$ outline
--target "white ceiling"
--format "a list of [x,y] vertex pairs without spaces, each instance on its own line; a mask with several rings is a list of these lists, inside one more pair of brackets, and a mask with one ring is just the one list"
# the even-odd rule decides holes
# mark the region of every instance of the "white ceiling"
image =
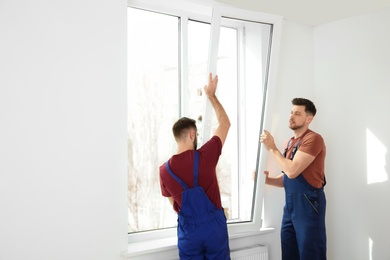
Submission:
[[217,0],[220,2],[246,9],[272,14],[280,15],[284,17],[284,19],[310,25],[317,25],[369,12],[387,8],[390,8],[390,0],[325,0],[321,1],[317,0]]

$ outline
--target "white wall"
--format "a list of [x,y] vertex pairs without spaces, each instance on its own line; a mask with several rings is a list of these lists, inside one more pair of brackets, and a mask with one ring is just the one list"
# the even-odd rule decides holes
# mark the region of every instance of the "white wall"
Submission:
[[[120,252],[126,249],[127,212],[126,137],[126,2],[109,0],[29,1],[2,0],[0,6],[0,217],[0,260],[50,259],[120,259]],[[280,148],[291,133],[287,126],[291,98],[300,96],[312,99],[317,104],[318,114],[311,127],[324,136],[328,150],[326,169],[328,181],[326,192],[328,199],[327,225],[328,231],[329,259],[381,260],[390,258],[386,237],[389,232],[390,207],[389,154],[390,141],[387,103],[390,96],[390,38],[389,34],[390,10],[384,10],[323,25],[314,28],[288,21],[284,21],[274,118],[271,130]],[[275,226],[276,232],[259,239],[271,242],[271,259],[279,260],[280,248],[279,232],[284,196],[283,190],[267,187],[265,195],[265,226]],[[388,181],[368,184],[366,176],[384,178]],[[271,158],[269,170],[278,170]],[[371,141],[367,144],[367,136],[376,136]],[[369,238],[372,242],[371,258]]]
[[[313,27],[300,24],[285,20],[283,23],[280,56],[278,67],[276,88],[276,98],[274,98],[272,121],[271,129],[268,129],[274,137],[279,150],[283,152],[283,145],[286,140],[292,136],[292,132],[288,126],[288,121],[291,108],[291,100],[295,97],[305,97],[311,99],[315,102],[314,83],[314,47],[313,40],[314,32]],[[266,186],[264,198],[264,225],[267,227],[276,227],[276,236],[270,239],[271,246],[270,249],[270,259],[275,260],[280,259],[280,227],[282,218],[284,202],[284,190],[280,188]],[[271,156],[269,156],[269,168],[270,174],[275,176],[280,174],[280,169],[275,163]]]
[[[327,217],[328,247],[328,259],[336,260],[340,259],[375,260],[390,259],[390,252],[387,236],[390,231],[390,180],[389,171],[390,125],[387,114],[390,110],[387,105],[390,95],[390,10],[388,9],[362,15],[315,27],[311,27],[288,21],[284,21],[281,55],[278,75],[277,98],[274,109],[272,130],[281,150],[284,140],[292,134],[287,126],[288,115],[290,108],[290,100],[294,97],[302,96],[313,100],[319,112],[310,127],[324,136],[327,146],[326,172],[328,183],[325,189],[328,198]],[[279,233],[283,200],[283,193],[274,188],[268,187],[265,194],[265,226],[276,226]],[[271,158],[268,163],[272,170],[278,170]],[[376,177],[378,182],[374,183]]]
[[[291,98],[298,96],[307,97],[315,102],[318,112],[311,128],[324,136],[327,147],[326,171],[328,184],[325,189],[328,198],[327,213],[328,259],[337,260],[351,259],[362,260],[375,260],[390,259],[390,252],[387,236],[390,231],[390,170],[389,166],[390,130],[388,101],[390,97],[390,8],[314,27],[286,21],[284,25],[280,65],[278,74],[277,101],[275,105],[272,130],[281,150],[283,141],[292,134],[287,126],[288,114]],[[268,187],[265,196],[265,218],[266,226],[276,226],[279,232],[282,210],[279,208],[284,200],[283,193]],[[269,168],[278,169],[271,158]]]
[[[386,9],[315,27],[315,49],[316,95],[320,102],[319,127],[324,135],[327,146],[327,155],[326,172],[328,180],[327,192],[328,202],[327,220],[329,259],[379,260],[390,259],[390,251],[388,235],[390,231],[390,180],[389,171],[390,128],[389,115],[390,109],[388,105],[390,94],[390,9]],[[379,182],[372,183],[376,176]],[[370,238],[372,246],[370,251]]]
[[98,0],[79,0],[57,1],[48,0],[28,1],[2,0],[0,4],[0,222],[0,260],[103,259],[120,259],[120,252],[126,249],[127,240],[126,131],[126,1]]

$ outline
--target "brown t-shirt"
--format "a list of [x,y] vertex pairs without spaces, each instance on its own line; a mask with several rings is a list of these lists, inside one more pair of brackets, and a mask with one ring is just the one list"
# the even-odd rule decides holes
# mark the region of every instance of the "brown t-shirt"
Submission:
[[290,140],[290,142],[286,156],[286,158],[291,158],[292,148],[299,142],[298,150],[302,152],[307,153],[315,157],[314,161],[302,172],[302,174],[306,181],[315,188],[319,188],[323,187],[324,183],[324,178],[325,174],[324,171],[324,167],[326,152],[326,147],[323,138],[317,133],[309,129],[300,137],[296,138],[293,137],[284,144],[285,149]]

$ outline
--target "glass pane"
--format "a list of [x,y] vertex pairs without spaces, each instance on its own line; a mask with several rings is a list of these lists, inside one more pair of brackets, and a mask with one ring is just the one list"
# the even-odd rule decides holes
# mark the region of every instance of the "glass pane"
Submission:
[[[239,56],[238,67],[239,78],[236,93],[237,111],[235,115],[237,116],[237,128],[234,136],[238,142],[237,146],[238,154],[236,155],[238,159],[237,174],[232,173],[231,199],[232,203],[232,212],[229,223],[236,222],[251,221],[253,217],[253,206],[255,194],[253,173],[256,168],[256,164],[258,160],[258,149],[259,145],[258,138],[262,123],[263,115],[264,95],[266,92],[266,75],[268,64],[268,58],[269,54],[271,25],[243,20],[223,18],[221,23],[227,25],[236,27],[238,32]],[[221,30],[220,50],[225,42],[230,42],[222,39],[222,32]],[[233,146],[228,150],[234,150]]]
[[[238,118],[238,100],[237,96],[238,86],[238,65],[237,61],[238,49],[238,37],[237,30],[233,28],[221,27],[218,52],[217,71],[219,78],[218,97],[230,119],[231,127],[224,145],[221,157],[217,166],[217,172],[221,195],[222,204],[229,222],[233,219],[238,219],[240,215],[238,202],[239,196],[239,173],[238,162],[239,156],[238,141],[239,143],[238,134],[239,128],[237,120]],[[212,126],[216,126],[217,122],[214,114]]]
[[[228,219],[238,219],[240,214],[239,210],[239,195],[238,146],[238,133],[237,120],[238,116],[237,99],[237,57],[238,53],[237,44],[237,30],[223,26],[220,31],[219,49],[217,67],[217,73],[219,77],[219,85],[217,91],[217,95],[229,116],[232,126],[230,130],[217,166],[217,174],[221,195],[221,201]],[[204,100],[199,94],[202,90],[204,85],[207,81],[207,73],[210,28],[210,24],[194,21],[189,21],[188,26],[189,86],[188,85],[189,99],[189,113],[191,118],[197,119],[197,126],[200,134],[203,127],[201,118],[204,112]],[[212,125],[212,133],[217,126],[217,121],[213,112]],[[208,140],[203,141],[201,135],[198,138],[200,145]]]
[[[271,25],[234,19],[223,18],[220,32],[217,71],[219,78],[218,97],[229,116],[232,125],[223,149],[217,168],[218,179],[221,192],[221,199],[229,223],[243,222],[252,220],[255,184],[252,172],[256,169],[258,142],[257,142],[262,120],[267,66],[268,66],[269,44]],[[190,21],[188,25],[189,52],[189,105],[190,117],[200,119],[204,111],[203,99],[198,94],[206,81],[207,71],[210,24],[194,21]],[[212,133],[217,125],[217,121],[213,113]],[[202,120],[197,121],[199,132],[202,128]],[[203,143],[201,135],[199,141]]]
[[159,184],[159,166],[175,152],[176,146],[171,131],[171,127],[179,115],[179,87],[178,56],[179,42],[178,27],[179,21],[177,17],[164,15],[132,8],[128,8],[128,158],[128,186],[129,192],[128,196],[129,210],[128,231],[133,232],[157,229],[175,226],[177,217],[167,199],[162,197]]

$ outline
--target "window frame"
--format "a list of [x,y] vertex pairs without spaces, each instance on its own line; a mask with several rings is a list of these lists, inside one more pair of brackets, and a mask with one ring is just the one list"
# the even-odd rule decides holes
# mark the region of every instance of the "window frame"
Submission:
[[[258,12],[245,10],[221,4],[211,3],[199,3],[189,0],[173,0],[168,3],[162,3],[152,0],[128,0],[127,6],[180,17],[181,21],[180,31],[181,35],[181,49],[185,49],[188,45],[188,41],[184,32],[188,30],[186,21],[190,19],[211,23],[216,15],[223,17],[269,24],[272,25],[270,40],[271,41],[270,50],[268,58],[268,66],[265,74],[266,96],[264,96],[262,125],[259,129],[271,128],[271,110],[273,103],[275,92],[277,64],[281,39],[282,17]],[[259,145],[256,167],[257,180],[254,193],[255,193],[253,204],[253,221],[234,223],[228,223],[228,230],[230,236],[245,232],[259,231],[262,227],[262,218],[263,200],[265,177],[259,169],[266,169],[268,157],[263,145]],[[128,242],[131,243],[149,240],[162,239],[176,236],[177,231],[176,227],[128,234]],[[188,59],[186,52],[181,52],[181,63],[185,67],[181,68],[181,81],[184,85],[188,81],[188,73],[187,69]],[[211,63],[210,70],[214,69]]]

